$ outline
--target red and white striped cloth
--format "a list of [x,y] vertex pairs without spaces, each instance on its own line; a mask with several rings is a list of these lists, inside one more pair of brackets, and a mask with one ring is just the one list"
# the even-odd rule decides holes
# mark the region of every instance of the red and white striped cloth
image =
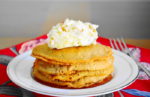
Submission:
[[[8,65],[9,59],[10,59],[18,55],[15,54],[17,53],[21,54],[31,49],[37,45],[38,45],[42,44],[46,42],[47,36],[45,35],[42,36],[38,37],[34,39],[24,42],[14,46],[3,49],[0,50],[0,81],[0,85],[5,82],[9,80],[9,79],[6,73],[7,63]],[[137,97],[135,96],[141,97],[145,96],[146,97],[150,97],[150,78],[142,71],[140,71],[138,79],[132,84],[126,88],[122,90],[121,91],[125,97]],[[137,46],[127,45],[129,46],[131,51],[132,51],[133,56],[135,56],[141,63],[141,64],[145,66],[150,70],[150,50],[148,49],[136,47]],[[105,45],[110,46],[109,40],[105,38],[100,37],[97,39],[97,43],[98,42]],[[53,96],[48,96],[35,93],[32,93],[37,97],[51,97]],[[0,97],[13,97],[15,96],[10,96],[2,94],[0,94]],[[117,93],[119,92],[114,92],[114,97],[119,97],[121,96]],[[13,51],[9,49],[12,48],[16,51],[16,53],[12,52]],[[10,85],[17,87],[14,83],[10,83]],[[4,57],[6,58],[5,60],[3,59]]]

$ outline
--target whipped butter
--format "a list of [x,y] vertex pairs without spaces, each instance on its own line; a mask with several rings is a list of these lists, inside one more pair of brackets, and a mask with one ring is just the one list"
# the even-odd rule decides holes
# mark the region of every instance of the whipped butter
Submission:
[[60,23],[55,26],[52,27],[52,28],[47,35],[48,37],[48,45],[50,48],[54,48],[59,49],[70,47],[83,46],[87,46],[92,44],[96,44],[96,40],[98,37],[98,33],[96,29],[98,28],[98,25],[93,24],[89,23],[85,23],[81,21],[78,21],[67,19],[63,22],[65,23]]

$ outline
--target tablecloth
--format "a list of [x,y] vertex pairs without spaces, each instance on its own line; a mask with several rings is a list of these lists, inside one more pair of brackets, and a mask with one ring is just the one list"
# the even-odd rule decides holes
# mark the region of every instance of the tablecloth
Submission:
[[[38,45],[46,43],[47,36],[45,35],[43,35],[36,38],[19,44],[3,49],[0,50],[0,85],[1,85],[5,82],[9,80],[8,75],[7,77],[6,69],[9,62],[10,61],[16,56],[25,52],[33,48]],[[134,83],[127,87],[121,90],[121,93],[126,97],[141,97],[145,96],[146,97],[150,97],[150,79],[141,69],[138,77]],[[149,71],[150,69],[150,50],[148,49],[136,47],[137,46],[128,45],[129,48],[132,53],[132,55],[136,57],[141,63],[141,65],[144,65]],[[97,40],[97,42],[98,42],[105,45],[110,46],[110,43],[108,39],[101,37],[100,36]],[[32,94],[36,97],[50,97],[48,96],[36,93],[34,93]],[[5,94],[0,94],[0,97],[14,97],[16,96],[4,95]],[[113,93],[114,97],[120,97],[120,96],[118,92],[115,92]],[[18,88],[20,87],[16,85],[12,82],[7,85],[13,86]]]

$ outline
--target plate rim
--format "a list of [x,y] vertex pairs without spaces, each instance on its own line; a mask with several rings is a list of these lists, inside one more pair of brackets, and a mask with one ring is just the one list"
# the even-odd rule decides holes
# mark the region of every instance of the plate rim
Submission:
[[[25,57],[33,51],[31,50],[29,51],[28,51],[24,53],[17,56],[10,61],[7,67],[7,74],[10,79],[11,80],[17,85],[30,91],[46,95],[56,96],[60,96],[71,97],[69,96],[74,97],[75,97],[75,95],[71,95],[73,96],[69,95],[60,94],[52,93],[45,92],[38,90],[34,89],[30,87],[22,85],[20,81],[20,83],[17,81],[16,81],[15,77],[14,79],[10,71],[11,69],[12,71],[11,67],[14,66],[10,64],[16,63],[15,60],[20,57],[24,56]],[[134,78],[133,77],[131,81],[124,85],[120,87],[116,88],[112,90],[113,89],[104,92],[100,92],[93,95],[94,94],[83,94],[79,96],[89,96],[102,95],[114,92],[122,89],[128,86],[134,82],[138,76],[139,74],[139,68],[135,61],[130,57],[123,53],[119,51],[113,49],[114,54],[116,52],[126,57],[128,57],[129,60],[129,57],[131,62],[131,59],[133,63],[134,61],[134,66],[135,64],[137,68],[137,72],[135,77]]]

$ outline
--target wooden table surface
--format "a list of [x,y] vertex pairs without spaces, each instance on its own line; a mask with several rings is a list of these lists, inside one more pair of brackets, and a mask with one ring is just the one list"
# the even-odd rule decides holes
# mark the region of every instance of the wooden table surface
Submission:
[[[32,37],[28,38],[30,37],[24,38],[25,37],[18,38],[14,37],[16,38],[5,37],[7,38],[0,38],[0,49],[4,49],[3,48],[11,46],[25,41],[32,39]],[[136,46],[150,49],[150,39],[125,39],[126,43],[131,44]]]

